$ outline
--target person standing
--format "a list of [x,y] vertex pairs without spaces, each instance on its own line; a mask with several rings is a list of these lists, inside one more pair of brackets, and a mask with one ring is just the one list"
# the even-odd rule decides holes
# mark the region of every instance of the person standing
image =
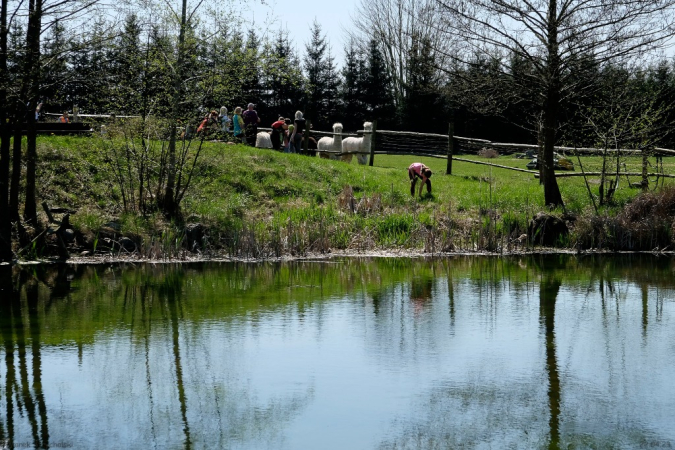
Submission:
[[303,117],[303,113],[300,111],[296,111],[295,116],[294,127],[290,141],[291,148],[291,152],[300,153],[302,148],[302,139],[304,130],[306,125],[306,121]]
[[271,137],[272,148],[276,150],[280,150],[284,133],[284,131],[288,128],[283,117],[279,117],[279,119],[271,125],[272,130]]
[[197,134],[203,134],[203,136],[207,136],[213,131],[217,129],[218,119],[218,114],[216,110],[212,110],[203,120],[197,130]]
[[243,118],[245,126],[245,134],[248,145],[255,147],[256,142],[257,130],[257,126],[260,121],[260,119],[257,113],[254,109],[254,104],[249,102],[247,109],[243,114]]
[[235,141],[240,140],[238,141],[244,142],[244,122],[242,116],[242,107],[236,107],[234,111],[233,122],[233,130],[235,138]]
[[284,153],[290,153],[291,151],[291,147],[290,138],[293,132],[294,128],[294,126],[289,118],[288,117],[285,121],[286,129],[284,133]]
[[69,115],[67,111],[64,112],[63,112],[62,116],[59,117],[59,123],[70,123]]
[[226,107],[222,106],[220,109],[220,113],[219,118],[220,119],[221,131],[224,133],[229,133],[230,131],[230,125],[231,121],[228,115],[228,111]]

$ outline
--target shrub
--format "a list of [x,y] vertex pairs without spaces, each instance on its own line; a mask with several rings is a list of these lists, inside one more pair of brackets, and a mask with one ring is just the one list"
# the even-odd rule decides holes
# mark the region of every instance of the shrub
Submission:
[[495,150],[490,148],[483,148],[478,152],[478,156],[485,158],[491,158],[489,159],[497,158],[499,157],[499,153]]

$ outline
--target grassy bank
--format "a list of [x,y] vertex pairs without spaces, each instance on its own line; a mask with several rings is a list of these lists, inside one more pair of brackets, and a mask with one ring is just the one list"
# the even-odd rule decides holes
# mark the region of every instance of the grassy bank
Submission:
[[[122,146],[97,137],[50,137],[39,138],[38,202],[78,210],[70,219],[76,231],[76,251],[123,253],[118,244],[123,235],[135,243],[137,254],[151,258],[184,256],[187,247],[200,254],[263,258],[345,250],[350,251],[397,250],[433,252],[474,251],[510,252],[531,249],[534,239],[525,237],[530,219],[543,208],[543,189],[531,174],[454,161],[452,176],[445,176],[445,159],[376,155],[375,167],[359,166],[354,158],[352,164],[221,143],[204,143],[192,183],[181,204],[181,220],[168,222],[159,211],[139,212],[127,201],[133,190],[126,185],[119,161]],[[567,209],[552,212],[567,221],[571,233],[555,243],[563,248],[651,249],[668,245],[672,237],[672,218],[668,215],[659,218],[660,223],[643,226],[644,237],[626,239],[624,226],[631,226],[623,215],[638,193],[623,179],[612,205],[601,208],[596,215],[582,177],[558,180]],[[410,197],[407,165],[418,160],[433,168],[433,193],[421,199]],[[488,160],[473,156],[462,156],[524,169],[526,161],[508,156]],[[598,167],[601,159],[588,157],[582,160],[587,171]],[[198,240],[184,233],[190,226],[199,230]],[[667,208],[643,201],[643,214],[650,208]],[[670,158],[665,158],[666,173],[674,173]],[[597,180],[591,180],[591,188],[597,190]],[[155,200],[146,192],[148,205]]]

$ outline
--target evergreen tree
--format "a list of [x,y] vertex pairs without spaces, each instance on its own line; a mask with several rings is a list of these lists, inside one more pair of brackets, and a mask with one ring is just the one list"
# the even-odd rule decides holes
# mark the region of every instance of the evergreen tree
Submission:
[[267,114],[266,107],[263,101],[263,89],[261,81],[261,46],[260,41],[254,29],[252,28],[248,31],[243,62],[241,69],[242,84],[241,95],[239,102],[245,110],[248,103],[252,103],[256,105],[257,112],[261,115]]
[[323,108],[323,114],[320,115],[322,121],[331,129],[333,123],[339,119],[340,105],[340,87],[341,85],[340,74],[336,67],[329,46],[326,62],[326,71],[325,92],[322,104]]
[[340,90],[342,122],[345,130],[355,130],[359,128],[363,122],[364,116],[364,102],[363,98],[364,90],[364,77],[365,79],[364,63],[365,55],[356,45],[355,41],[352,38],[349,43],[345,48],[345,63],[342,70],[342,74],[343,82]]
[[104,114],[111,111],[111,87],[110,68],[107,56],[109,52],[106,46],[108,42],[112,40],[106,29],[106,24],[102,20],[98,20],[93,24],[91,33],[72,40],[70,46],[72,72],[66,85],[66,95],[69,101],[68,110],[77,104],[82,112]]
[[230,113],[238,106],[245,109],[247,104],[247,94],[244,93],[244,84],[247,82],[244,75],[245,71],[244,67],[246,66],[248,59],[248,53],[244,38],[240,32],[235,31],[228,44],[226,50],[226,64],[224,70],[224,77],[228,85],[228,89],[231,108],[228,108]]
[[[205,108],[212,106],[206,103],[209,92],[200,84],[208,72],[204,64],[205,54],[208,50],[205,46],[204,42],[198,35],[198,30],[193,22],[188,22],[185,27],[184,46],[181,81],[182,85],[182,92],[180,104],[177,106],[182,116],[197,120],[201,120],[201,114],[206,112]],[[200,111],[199,115],[195,116],[195,111]],[[176,44],[175,49],[179,48]],[[177,62],[177,55],[175,59]]]
[[302,96],[303,78],[297,57],[292,48],[287,31],[279,30],[272,42],[267,45],[266,57],[263,67],[266,89],[268,94],[267,101],[272,120],[279,116],[292,117],[295,111],[301,107]]
[[440,77],[435,62],[430,40],[425,37],[419,39],[413,38],[412,53],[408,60],[406,91],[404,104],[405,110],[400,115],[403,119],[403,128],[421,132],[445,132],[447,127],[447,109],[440,92]]
[[322,35],[319,23],[315,20],[311,29],[311,37],[310,42],[306,44],[305,48],[306,52],[304,59],[304,67],[307,81],[305,93],[304,112],[306,117],[310,118],[316,126],[321,127],[325,124],[320,124],[317,116],[319,111],[321,110],[320,103],[325,94],[325,77],[326,69],[325,54],[327,46],[325,39]]
[[150,32],[148,45],[145,52],[144,64],[143,97],[142,109],[146,114],[155,115],[162,117],[166,117],[170,111],[170,95],[171,77],[167,65],[167,59],[174,54],[174,49],[170,38],[166,33],[162,32],[155,25]]
[[109,51],[111,92],[112,96],[111,101],[112,112],[129,115],[139,114],[141,110],[143,86],[143,56],[140,42],[141,28],[136,14],[130,14],[126,18],[122,32],[117,38]]
[[206,47],[210,49],[204,63],[209,75],[204,81],[206,91],[209,95],[206,103],[216,108],[226,106],[230,115],[234,109],[234,99],[240,90],[241,82],[239,74],[239,65],[243,59],[241,36],[231,34],[230,29],[225,26],[220,31],[207,40]]
[[391,79],[389,75],[377,41],[373,39],[369,43],[367,59],[366,74],[363,87],[364,91],[365,115],[367,120],[378,120],[378,128],[389,127],[395,124],[395,110],[392,92]]
[[327,129],[331,127],[331,121],[335,119],[337,115],[339,81],[334,61],[329,51],[325,36],[322,34],[320,24],[315,20],[311,29],[312,36],[310,41],[306,46],[306,54],[304,60],[304,64],[307,82],[306,91],[305,113],[307,117],[311,119],[317,129]]
[[11,81],[8,85],[12,85],[19,75],[20,70],[25,51],[25,44],[24,39],[25,35],[25,31],[22,24],[18,21],[11,21],[8,34],[7,65],[7,71]]
[[655,107],[664,111],[664,123],[668,128],[662,140],[661,145],[668,148],[675,148],[675,133],[671,132],[672,127],[670,127],[675,121],[675,66],[671,63],[665,60],[660,60],[655,67],[651,67],[645,75],[644,84],[640,91],[640,95],[652,95],[655,99]]
[[52,27],[50,34],[45,41],[42,62],[43,66],[40,97],[43,103],[43,108],[56,113],[68,108],[69,103],[64,86],[68,79],[70,74],[68,66],[68,47],[66,39],[66,31],[64,26],[57,20]]

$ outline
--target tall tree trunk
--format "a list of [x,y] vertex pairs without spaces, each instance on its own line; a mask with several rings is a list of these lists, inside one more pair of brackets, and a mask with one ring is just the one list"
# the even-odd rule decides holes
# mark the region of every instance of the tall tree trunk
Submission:
[[8,122],[7,97],[7,82],[8,78],[7,59],[7,37],[8,33],[7,24],[7,16],[8,0],[2,0],[0,14],[0,262],[7,262],[12,260],[11,237],[11,221],[9,211],[10,142],[11,134]]
[[547,104],[545,108],[544,141],[544,153],[542,174],[544,178],[544,189],[545,205],[551,207],[564,206],[563,201],[555,175],[554,164],[554,148],[556,137],[556,132],[557,116],[559,101],[559,95],[553,88],[549,92]]
[[549,0],[547,40],[547,79],[545,84],[546,94],[544,109],[544,153],[542,174],[544,187],[545,205],[552,207],[564,205],[555,175],[554,166],[554,149],[559,108],[560,104],[561,77],[560,70],[561,64],[559,52],[558,35],[557,0]]
[[19,100],[16,105],[14,120],[14,132],[12,150],[12,167],[10,183],[9,210],[10,221],[13,223],[20,223],[19,204],[20,185],[22,166],[22,119],[25,115],[25,109]]
[[40,65],[40,41],[42,10],[42,0],[31,0],[30,4],[31,8],[27,33],[27,61],[24,75],[28,84],[28,107],[26,112],[27,130],[26,179],[24,217],[25,221],[37,228],[36,179],[37,152],[36,147],[36,126],[34,112],[37,105],[39,93]]
[[187,23],[187,0],[183,0],[182,5],[181,20],[178,44],[178,53],[176,67],[174,74],[171,122],[170,138],[169,142],[168,155],[167,185],[164,200],[164,212],[168,217],[173,218],[177,216],[178,210],[178,205],[176,201],[176,153],[177,125],[180,114],[180,103],[183,99],[182,93],[182,89],[185,55],[185,35]]

